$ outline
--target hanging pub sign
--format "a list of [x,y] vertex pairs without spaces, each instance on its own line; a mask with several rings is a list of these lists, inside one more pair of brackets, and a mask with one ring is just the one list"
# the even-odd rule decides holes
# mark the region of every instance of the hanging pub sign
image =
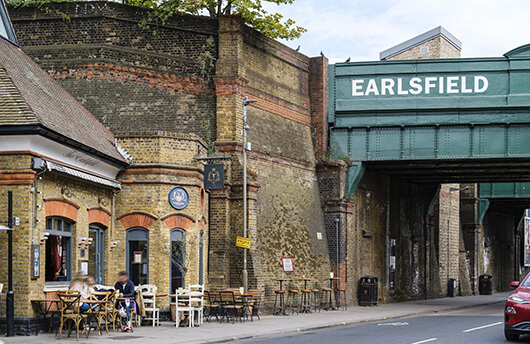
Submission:
[[204,166],[204,188],[208,190],[220,190],[224,189],[224,164],[208,164]]

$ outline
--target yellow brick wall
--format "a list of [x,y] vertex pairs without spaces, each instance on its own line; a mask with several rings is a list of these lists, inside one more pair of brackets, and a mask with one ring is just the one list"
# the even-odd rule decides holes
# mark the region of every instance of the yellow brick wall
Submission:
[[424,59],[458,58],[462,57],[461,56],[461,51],[448,41],[441,36],[438,37],[418,45],[408,50],[398,54],[388,59],[389,60],[401,60]]
[[[123,188],[116,197],[116,216],[142,210],[153,215],[157,218],[149,229],[149,284],[156,284],[160,293],[174,293],[170,288],[170,234],[171,230],[162,219],[172,213],[189,216],[195,221],[186,232],[186,259],[189,268],[185,278],[186,285],[199,282],[199,222],[202,217],[206,222],[204,230],[204,255],[203,259],[204,273],[204,281],[207,282],[208,214],[208,194],[206,193],[204,209],[201,209],[202,165],[194,159],[198,156],[206,156],[204,143],[195,136],[165,133],[154,133],[156,134],[130,135],[119,137],[120,144],[132,156],[133,162],[129,168],[121,177]],[[126,269],[126,229],[120,220],[115,220],[116,228],[112,240],[118,242],[109,265],[109,278],[116,279],[116,272]],[[184,210],[173,209],[168,200],[169,191],[176,186],[184,186],[190,197],[190,202]],[[159,301],[162,308],[168,308],[169,298],[161,298]]]
[[[32,266],[31,255],[32,233],[31,221],[32,216],[31,185],[0,185],[0,219],[7,219],[7,191],[12,189],[14,202],[14,216],[20,218],[20,225],[14,230],[14,259],[15,317],[28,317],[37,315],[29,300],[44,297],[46,256],[45,251],[45,245],[40,245],[40,279],[31,280],[31,270]],[[88,208],[98,206],[98,197],[103,197],[110,201],[112,197],[111,190],[76,180],[51,172],[46,172],[37,183],[38,192],[36,214],[38,220],[34,237],[35,243],[39,243],[39,232],[44,232],[46,224],[46,211],[45,198],[56,197],[62,198],[61,188],[65,187],[71,190],[73,196],[66,199],[75,203],[80,207],[77,213],[77,222],[73,225],[72,242],[72,273],[77,272],[79,265],[79,260],[88,260],[88,250],[85,250],[85,257],[80,256],[81,251],[78,247],[79,237],[89,237]],[[0,156],[0,169],[31,169],[31,155],[12,155],[10,156]],[[0,283],[4,283],[7,289],[7,264],[3,264],[0,268]],[[6,249],[0,250],[0,258],[7,262],[7,245]],[[0,233],[0,240],[7,243],[7,233]],[[5,309],[0,308],[0,317]]]
[[[73,225],[72,242],[72,274],[78,270],[80,260],[89,260],[87,248],[81,258],[81,250],[78,246],[79,238],[89,237],[88,208],[100,205],[97,200],[103,196],[109,203],[105,208],[111,212],[114,198],[114,220],[105,232],[105,285],[113,286],[117,278],[117,273],[126,268],[126,230],[118,217],[129,212],[142,211],[155,215],[157,219],[149,229],[149,283],[158,285],[160,293],[174,293],[169,290],[170,274],[170,229],[162,219],[172,213],[188,216],[194,219],[186,234],[187,239],[186,252],[189,263],[186,278],[186,284],[199,282],[199,221],[204,221],[204,279],[206,283],[208,242],[208,193],[204,198],[204,205],[201,210],[202,166],[194,157],[206,155],[204,143],[195,136],[156,134],[121,138],[121,145],[127,149],[134,159],[129,171],[122,176],[123,189],[113,194],[113,190],[47,171],[37,185],[39,207],[36,212],[38,221],[34,241],[39,242],[38,233],[45,231],[46,198],[62,198],[61,188],[68,188],[74,195],[66,199],[78,205],[77,222]],[[30,185],[0,185],[0,219],[7,219],[7,190],[14,191],[14,216],[20,217],[20,224],[14,232],[14,261],[15,307],[16,317],[29,317],[37,315],[29,300],[44,297],[45,277],[45,245],[41,245],[41,278],[31,281],[31,225],[32,207]],[[31,155],[0,155],[0,170],[31,170]],[[168,200],[169,191],[176,186],[183,186],[191,196],[189,204],[183,211],[172,208]],[[0,281],[7,289],[7,264],[0,266]],[[161,308],[169,308],[169,298],[161,298]],[[7,262],[7,248],[0,251],[0,258]],[[7,243],[7,234],[0,231],[0,240]],[[111,250],[110,245],[117,241],[117,246]],[[0,316],[4,315],[5,308],[0,308]]]

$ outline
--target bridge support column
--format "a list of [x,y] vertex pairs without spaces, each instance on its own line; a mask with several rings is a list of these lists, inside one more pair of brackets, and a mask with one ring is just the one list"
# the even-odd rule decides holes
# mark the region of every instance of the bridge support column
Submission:
[[471,289],[473,294],[478,294],[478,278],[482,272],[482,253],[483,229],[479,217],[481,217],[479,213],[480,203],[478,196],[477,184],[462,184],[462,190],[460,193],[460,216],[462,225],[462,234],[464,242],[464,247],[468,265]]

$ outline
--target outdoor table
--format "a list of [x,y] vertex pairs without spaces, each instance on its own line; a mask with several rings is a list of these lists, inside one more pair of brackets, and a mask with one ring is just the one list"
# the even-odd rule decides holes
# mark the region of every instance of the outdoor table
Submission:
[[242,299],[239,301],[236,300],[236,302],[240,302],[243,306],[243,310],[244,314],[243,315],[246,320],[251,313],[250,314],[249,303],[249,298],[250,300],[253,296],[253,294],[247,293],[234,293],[234,296]]
[[291,281],[291,279],[279,278],[281,279],[276,279],[276,281],[278,281],[280,286],[279,290],[283,290],[282,287],[282,283],[285,281]]
[[[47,331],[51,332],[52,328],[53,320],[53,316],[56,314],[60,314],[61,303],[61,299],[33,299],[30,301],[34,304],[38,304],[39,312],[45,319],[48,314],[50,314],[50,321],[49,330]],[[56,306],[56,310],[52,310],[52,306],[55,304]]]

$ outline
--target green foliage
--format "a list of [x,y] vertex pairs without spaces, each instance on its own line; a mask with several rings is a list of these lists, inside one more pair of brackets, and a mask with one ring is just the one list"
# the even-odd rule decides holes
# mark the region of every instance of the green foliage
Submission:
[[318,159],[317,163],[321,162],[324,163],[329,163],[333,161],[333,157],[335,150],[335,149],[329,146],[328,146],[325,151],[323,156]]
[[57,3],[70,2],[74,2],[74,0],[7,0],[7,3],[11,6],[16,7],[14,8],[21,7],[34,7],[38,9],[47,13],[55,13],[59,15],[66,21],[70,22],[70,18],[67,14],[60,11],[56,9],[53,9],[47,6],[48,4]]
[[331,163],[331,162],[340,160],[344,161],[347,165],[351,166],[353,162],[353,161],[349,155],[342,153],[342,152],[338,147],[337,143],[336,142],[332,142],[326,149],[323,156],[318,159],[317,163]]
[[215,60],[216,60],[214,55],[215,51],[215,44],[214,39],[211,35],[206,41],[206,43],[203,47],[203,51],[197,59],[199,64],[200,70],[200,76],[206,80],[206,84],[210,82],[212,73],[215,67]]
[[204,136],[205,143],[207,144],[208,152],[208,156],[217,156],[219,152],[218,151],[212,138],[212,130],[211,125],[209,120],[204,120],[203,122]]
[[247,24],[271,38],[276,39],[280,38],[290,40],[300,37],[307,29],[295,25],[292,19],[284,19],[282,15],[278,13],[268,13],[263,7],[263,1],[274,3],[278,5],[285,4],[291,4],[296,0],[161,0],[157,1],[151,0],[126,0],[127,4],[153,9],[153,12],[141,24],[141,26],[148,29],[154,23],[158,23],[165,24],[168,19],[175,15],[184,14],[200,15],[206,12],[212,17],[216,17],[220,15],[239,14],[246,20]]

